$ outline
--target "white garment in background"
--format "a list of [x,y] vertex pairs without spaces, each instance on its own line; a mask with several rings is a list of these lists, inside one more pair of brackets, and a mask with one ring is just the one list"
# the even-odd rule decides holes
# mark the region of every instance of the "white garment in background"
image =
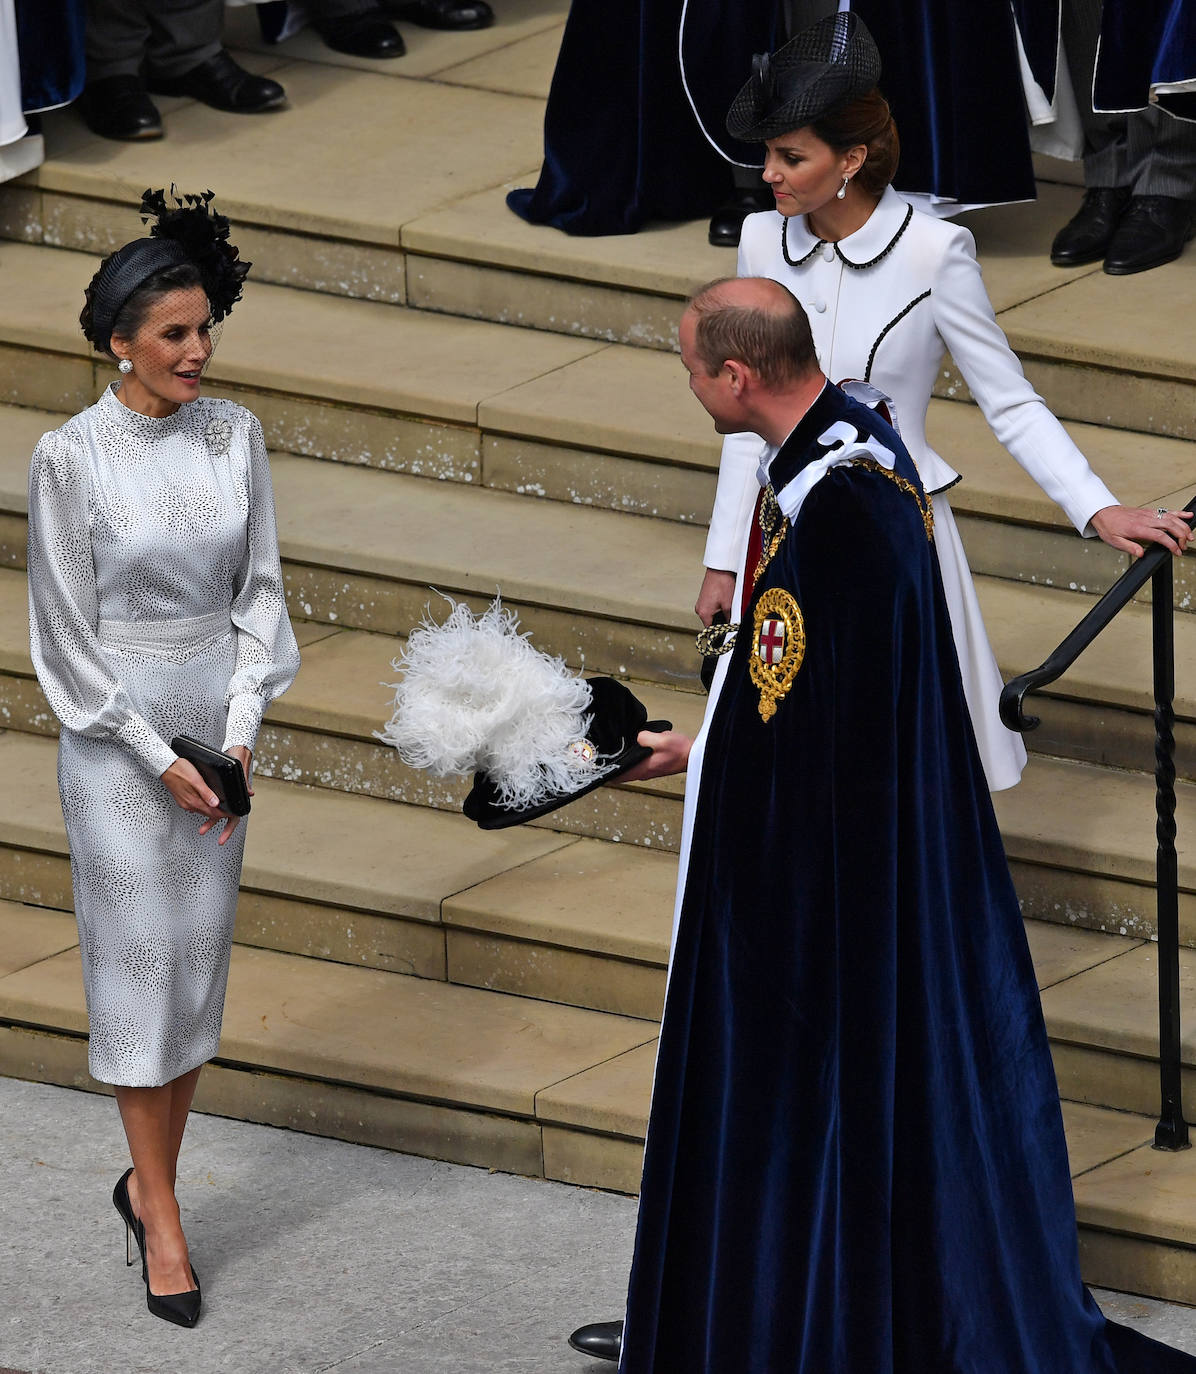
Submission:
[[[890,187],[865,225],[837,245],[819,244],[801,216],[787,220],[788,252],[798,266],[787,265],[781,245],[782,216],[773,210],[747,217],[742,228],[738,275],[769,277],[787,286],[802,303],[809,318],[821,368],[832,381],[866,380],[893,399],[902,437],[929,492],[941,492],[960,479],[955,468],[929,446],[925,431],[927,409],[945,351],[949,351],[999,441],[1062,509],[1080,532],[1091,535],[1090,516],[1117,501],[1028,382],[993,315],[969,230],[914,210]],[[1016,784],[1026,758],[1022,739],[1002,725],[995,709],[1002,685],[949,504],[941,495],[935,499],[937,549],[971,715],[990,787],[997,790]],[[724,442],[718,488],[704,560],[710,568],[740,570],[757,492],[758,437],[732,434]],[[968,455],[951,455],[962,466]]]

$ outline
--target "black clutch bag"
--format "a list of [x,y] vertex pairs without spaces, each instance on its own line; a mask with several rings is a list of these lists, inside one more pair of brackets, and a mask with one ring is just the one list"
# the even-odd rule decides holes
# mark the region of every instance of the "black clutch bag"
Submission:
[[190,737],[180,735],[171,739],[171,748],[177,755],[193,764],[218,798],[220,809],[230,815],[243,816],[250,812],[251,804],[243,768],[238,760]]

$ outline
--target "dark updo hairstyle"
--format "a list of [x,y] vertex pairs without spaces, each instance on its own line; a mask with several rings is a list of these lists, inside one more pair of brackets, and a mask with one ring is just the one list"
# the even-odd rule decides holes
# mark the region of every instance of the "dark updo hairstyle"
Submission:
[[838,153],[863,144],[867,149],[867,157],[854,179],[861,189],[878,197],[894,179],[900,155],[900,142],[889,104],[876,87],[869,92],[834,107],[811,124],[814,133]]
[[145,322],[154,306],[168,293],[204,285],[198,266],[194,262],[186,261],[157,270],[137,286],[115,313],[104,344],[99,343],[94,315],[97,283],[114,255],[109,255],[85,289],[85,304],[79,317],[83,335],[97,350],[111,355],[110,339],[113,334],[131,340]]
[[171,188],[172,205],[168,205],[164,191],[147,190],[142,197],[141,216],[150,226],[149,237],[132,241],[104,259],[85,291],[85,304],[79,318],[83,334],[98,351],[111,355],[111,336],[131,338],[145,322],[152,306],[168,292],[200,286],[207,295],[213,323],[222,321],[242,295],[242,284],[251,264],[240,260],[237,248],[229,242],[229,220],[209,207],[214,194],[209,190],[197,195],[179,195]]

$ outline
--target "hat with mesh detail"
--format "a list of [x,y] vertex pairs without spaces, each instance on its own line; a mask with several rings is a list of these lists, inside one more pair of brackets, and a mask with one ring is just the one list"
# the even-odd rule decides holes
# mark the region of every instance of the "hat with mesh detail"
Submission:
[[867,93],[877,85],[882,66],[876,44],[863,21],[853,12],[837,12],[800,33],[772,54],[757,54],[753,59],[753,74],[735,98],[726,118],[727,131],[739,141],[759,143],[815,122],[839,104]]

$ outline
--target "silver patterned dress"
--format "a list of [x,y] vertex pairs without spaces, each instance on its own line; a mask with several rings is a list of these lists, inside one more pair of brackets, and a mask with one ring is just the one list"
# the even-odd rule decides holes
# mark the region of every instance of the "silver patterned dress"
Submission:
[[90,1028],[89,1067],[97,1081],[130,1086],[160,1086],[213,1057],[219,1038],[245,832],[244,821],[225,846],[197,833],[202,817],[182,811],[160,778],[175,759],[169,740],[184,733],[219,747],[254,746],[265,705],[291,685],[299,658],[283,596],[269,469],[260,424],[250,412],[226,400],[200,398],[159,420],[125,407],[112,385],[97,403],[41,439],[32,459],[29,494],[29,584],[32,657],[42,689],[61,723],[58,778],[70,853]]

